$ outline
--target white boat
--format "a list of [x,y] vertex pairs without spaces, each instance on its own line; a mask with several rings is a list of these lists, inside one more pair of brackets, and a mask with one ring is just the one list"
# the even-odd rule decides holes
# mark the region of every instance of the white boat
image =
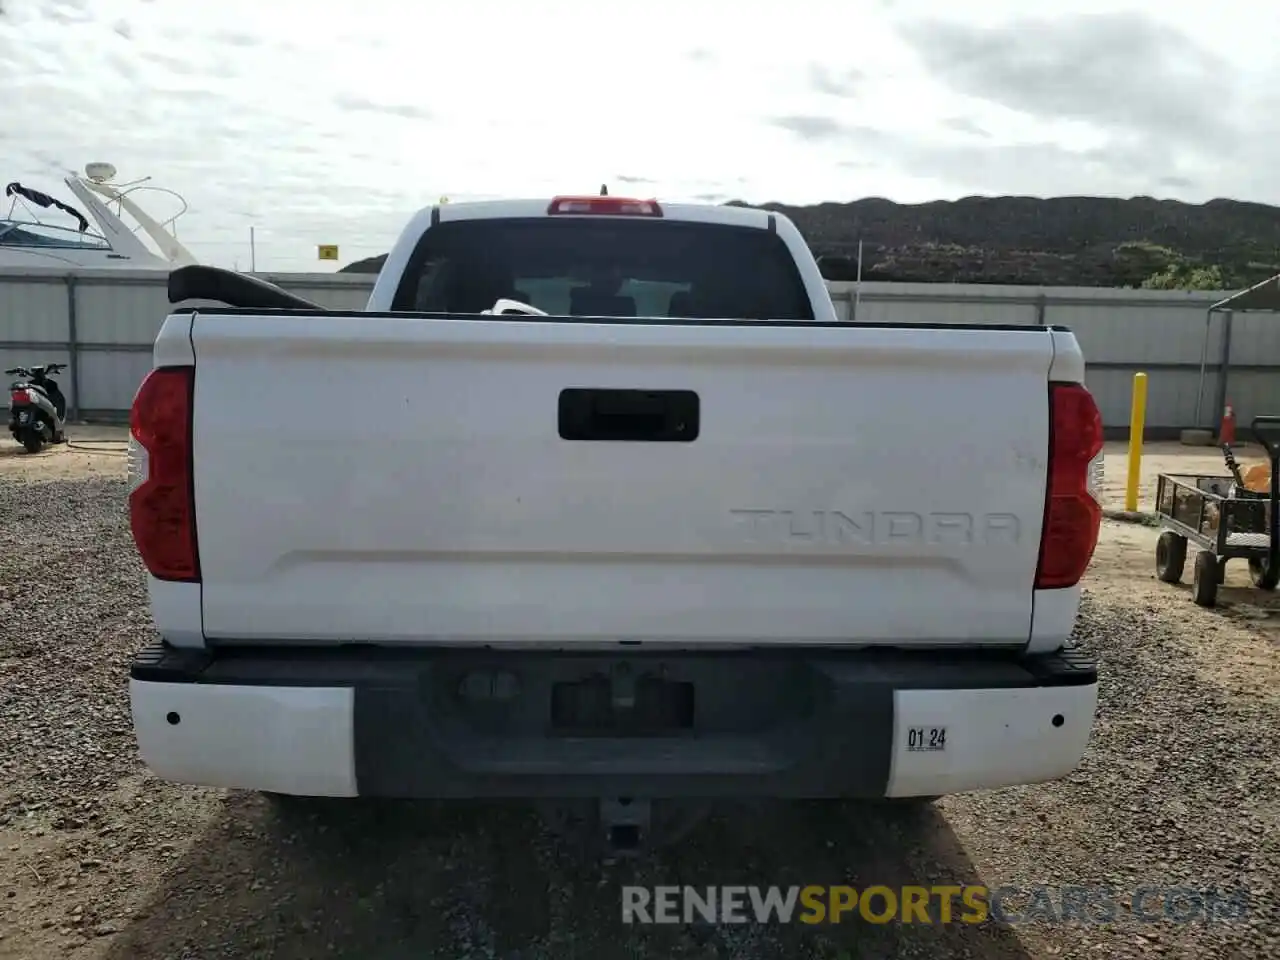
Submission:
[[[186,202],[177,192],[149,184],[149,178],[116,184],[116,169],[109,163],[88,163],[84,175],[67,176],[64,183],[78,202],[78,207],[13,181],[6,186],[4,197],[10,201],[7,216],[0,218],[0,267],[171,269],[199,262],[178,240],[173,225],[187,209]],[[180,210],[160,222],[139,206],[134,195],[146,191],[164,194],[180,203]],[[36,213],[36,207],[58,211],[74,222],[63,224],[47,222]],[[136,224],[129,227],[125,214]],[[98,229],[91,229],[90,217]]]

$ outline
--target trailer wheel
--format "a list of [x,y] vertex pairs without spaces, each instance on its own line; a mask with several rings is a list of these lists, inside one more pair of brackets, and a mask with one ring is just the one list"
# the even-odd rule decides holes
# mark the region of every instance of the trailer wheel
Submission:
[[1275,590],[1280,583],[1280,568],[1270,570],[1267,560],[1260,558],[1249,558],[1248,564],[1251,581],[1255,587],[1265,590]]
[[1217,556],[1211,551],[1203,550],[1197,554],[1193,570],[1192,599],[1198,605],[1209,608],[1215,606],[1220,575],[1220,567]]
[[1180,582],[1185,568],[1187,541],[1185,537],[1171,531],[1166,531],[1159,536],[1156,548],[1156,570],[1158,579],[1166,583],[1176,584]]

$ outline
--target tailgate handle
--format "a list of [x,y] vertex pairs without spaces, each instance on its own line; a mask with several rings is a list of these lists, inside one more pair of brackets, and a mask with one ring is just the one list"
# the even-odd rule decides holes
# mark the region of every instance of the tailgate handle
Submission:
[[585,388],[570,388],[560,391],[558,426],[561,439],[573,441],[652,442],[692,442],[699,434],[700,399],[694,391]]

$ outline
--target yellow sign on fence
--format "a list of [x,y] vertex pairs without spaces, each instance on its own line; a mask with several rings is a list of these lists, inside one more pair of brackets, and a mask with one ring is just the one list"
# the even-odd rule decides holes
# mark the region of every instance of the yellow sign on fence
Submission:
[[339,249],[338,245],[329,245],[318,245],[318,260],[338,261],[339,257]]

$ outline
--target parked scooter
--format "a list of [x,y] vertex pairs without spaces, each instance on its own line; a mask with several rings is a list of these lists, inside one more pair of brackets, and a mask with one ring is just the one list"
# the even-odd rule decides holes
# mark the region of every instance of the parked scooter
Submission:
[[10,387],[9,416],[9,429],[15,440],[22,444],[29,453],[38,453],[46,443],[65,443],[66,399],[51,375],[65,369],[66,364],[53,363],[40,366],[11,368],[4,371],[6,375],[16,376]]

